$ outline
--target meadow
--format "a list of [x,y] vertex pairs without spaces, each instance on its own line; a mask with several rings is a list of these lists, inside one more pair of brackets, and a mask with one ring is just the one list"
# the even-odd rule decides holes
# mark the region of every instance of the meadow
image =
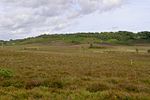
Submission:
[[[80,45],[64,45],[58,46],[46,45],[48,46],[40,45],[31,45],[9,46],[1,47],[0,50],[0,100],[150,100],[150,54],[146,51],[149,49],[149,45],[126,46],[116,45],[117,46],[111,45],[107,46],[104,45],[98,48],[90,48],[88,44]],[[138,47],[138,53],[137,49]]]

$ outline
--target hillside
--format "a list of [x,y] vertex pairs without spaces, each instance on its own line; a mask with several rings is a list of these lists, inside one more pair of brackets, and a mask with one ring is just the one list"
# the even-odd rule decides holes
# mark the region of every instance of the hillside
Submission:
[[55,44],[53,45],[58,44],[58,45],[65,44],[83,44],[96,43],[94,44],[104,43],[119,44],[130,45],[138,43],[149,43],[150,41],[150,32],[147,31],[135,33],[131,32],[123,31],[119,31],[117,32],[104,32],[98,33],[100,32],[90,33],[83,33],[65,34],[60,34],[46,35],[41,35],[36,37],[32,37],[28,38],[15,40],[5,41],[0,41],[4,43],[2,44],[9,45],[16,45],[33,44]]

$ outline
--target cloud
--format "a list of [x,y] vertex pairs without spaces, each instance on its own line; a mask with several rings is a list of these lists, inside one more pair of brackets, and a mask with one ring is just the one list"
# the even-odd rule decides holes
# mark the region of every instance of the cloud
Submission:
[[65,28],[71,25],[72,22],[79,17],[82,17],[86,15],[91,14],[95,12],[101,12],[109,10],[117,7],[121,5],[123,0],[1,0],[0,3],[0,35],[3,34],[18,34],[16,35],[23,34],[28,34],[26,35],[32,34],[46,32],[56,32]]

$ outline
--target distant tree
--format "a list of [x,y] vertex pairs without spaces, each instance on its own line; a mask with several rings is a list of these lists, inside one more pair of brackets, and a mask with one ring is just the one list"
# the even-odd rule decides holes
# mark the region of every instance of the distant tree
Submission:
[[146,31],[142,31],[144,32],[138,32],[137,34],[140,39],[150,39],[150,32]]

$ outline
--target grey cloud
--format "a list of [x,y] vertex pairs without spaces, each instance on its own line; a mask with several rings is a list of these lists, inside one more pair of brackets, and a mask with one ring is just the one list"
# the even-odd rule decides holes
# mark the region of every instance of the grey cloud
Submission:
[[43,32],[47,32],[58,31],[63,29],[70,25],[71,25],[72,21],[77,18],[89,14],[93,13],[97,11],[100,12],[108,10],[120,6],[123,0],[1,0],[0,3],[0,36],[2,35],[11,33],[19,35],[20,34],[29,34]]

